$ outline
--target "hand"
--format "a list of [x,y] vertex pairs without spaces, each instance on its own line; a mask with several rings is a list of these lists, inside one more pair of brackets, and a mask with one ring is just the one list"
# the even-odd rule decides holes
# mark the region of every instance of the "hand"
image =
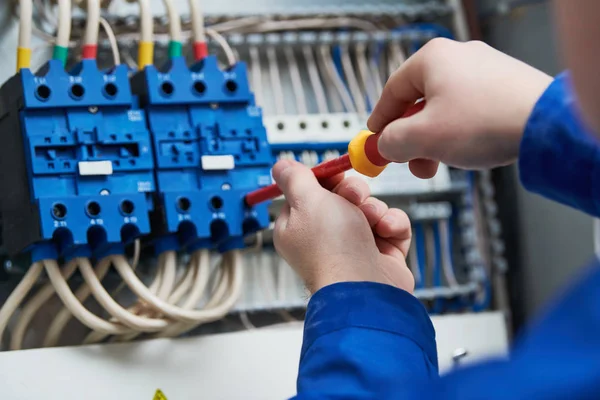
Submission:
[[[410,245],[411,231],[409,219],[405,213],[397,209],[389,209],[385,203],[370,196],[368,185],[358,177],[344,179],[341,175],[320,184],[308,168],[299,163],[287,160],[278,162],[273,169],[273,177],[283,192],[287,201],[276,222],[274,230],[274,242],[276,250],[296,271],[306,283],[308,289],[313,293],[325,286],[339,282],[356,281],[369,281],[392,285],[412,293],[414,286],[414,279],[406,264],[405,259]],[[323,187],[331,188],[332,192]]]
[[[398,162],[408,162],[411,170],[417,177],[430,178],[435,175],[440,161],[455,167],[473,169],[489,168],[511,164],[517,159],[522,135],[527,121],[537,101],[552,81],[551,77],[480,42],[460,43],[445,39],[434,39],[409,59],[390,77],[379,100],[368,121],[370,131],[382,133],[379,143],[379,151],[387,159]],[[413,103],[423,97],[428,101],[424,110],[411,117],[400,118]]]

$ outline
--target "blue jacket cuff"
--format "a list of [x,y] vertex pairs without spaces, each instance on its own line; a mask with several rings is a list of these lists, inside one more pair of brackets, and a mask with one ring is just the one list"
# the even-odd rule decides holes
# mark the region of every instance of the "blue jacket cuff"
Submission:
[[317,339],[332,332],[352,327],[383,331],[403,336],[411,340],[421,348],[433,365],[438,366],[435,336],[435,330],[424,306],[413,296],[407,292],[391,286],[372,282],[346,282],[331,285],[323,288],[314,294],[308,305],[304,329],[304,339],[301,356],[301,361],[308,350]]
[[563,73],[557,77],[538,101],[526,125],[520,149],[519,162],[520,177],[525,189],[594,215],[599,215],[600,206],[595,199],[600,199],[600,185],[594,184],[600,177],[597,165],[600,161],[596,139],[583,124],[577,109],[576,100],[572,92],[568,73]]

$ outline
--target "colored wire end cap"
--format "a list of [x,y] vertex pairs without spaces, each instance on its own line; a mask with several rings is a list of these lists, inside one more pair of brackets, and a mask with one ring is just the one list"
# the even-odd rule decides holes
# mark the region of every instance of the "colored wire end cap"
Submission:
[[373,178],[381,174],[389,163],[389,161],[382,158],[377,149],[377,140],[379,136],[369,131],[363,130],[348,144],[348,152],[353,169],[363,175]]

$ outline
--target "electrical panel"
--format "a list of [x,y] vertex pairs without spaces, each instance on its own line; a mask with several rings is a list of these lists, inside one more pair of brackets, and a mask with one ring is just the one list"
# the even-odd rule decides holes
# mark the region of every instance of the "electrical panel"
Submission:
[[6,83],[0,91],[2,106],[0,124],[4,139],[0,147],[2,196],[1,207],[4,246],[11,255],[26,251],[31,252],[33,261],[44,259],[80,256],[103,256],[113,251],[122,252],[122,245],[150,232],[149,211],[153,209],[153,194],[155,190],[154,161],[150,134],[146,125],[146,116],[131,93],[126,65],[105,72],[99,71],[94,60],[84,60],[67,73],[59,60],[49,61],[37,74],[25,68]]
[[270,172],[272,157],[262,120],[262,114],[249,87],[245,64],[239,63],[224,71],[220,69],[214,56],[210,56],[188,68],[183,57],[173,59],[161,69],[150,66],[135,75],[132,80],[134,92],[139,95],[147,116],[156,156],[157,206],[154,215],[155,233],[173,237],[178,240],[158,240],[158,246],[165,250],[171,245],[173,250],[217,247],[222,251],[244,247],[244,236],[267,228],[269,223],[267,203],[251,208],[244,205],[244,197],[248,192],[271,183]]
[[[10,282],[26,277],[39,260],[58,260],[65,275],[73,260],[88,258],[107,287],[117,281],[114,298],[130,300],[118,292],[123,276],[102,270],[103,260],[131,255],[131,269],[144,280],[149,292],[179,308],[198,287],[204,291],[188,307],[218,308],[211,296],[231,294],[219,316],[234,313],[246,329],[258,314],[286,321],[300,318],[307,299],[303,282],[275,251],[272,238],[273,225],[283,202],[281,198],[249,208],[244,201],[245,194],[272,183],[271,168],[277,160],[292,159],[311,167],[346,153],[349,141],[364,128],[389,76],[413,53],[434,37],[464,36],[464,14],[456,1],[379,0],[365,5],[357,1],[259,2],[209,3],[205,10],[210,55],[193,61],[189,53],[174,55],[162,0],[150,0],[154,21],[155,63],[139,67],[131,54],[150,44],[139,39],[139,6],[127,0],[103,1],[105,23],[114,30],[115,40],[100,40],[97,60],[69,58],[66,65],[59,59],[21,70],[0,87],[0,212],[5,271]],[[407,164],[391,164],[378,178],[368,178],[351,171],[345,176],[359,176],[368,183],[373,195],[406,211],[412,222],[413,241],[407,261],[416,281],[415,297],[421,299],[431,314],[483,311],[491,308],[491,280],[506,270],[489,174],[459,171],[441,164],[436,177],[424,181],[413,176]],[[38,30],[52,32],[58,28],[55,1],[40,0],[33,19]],[[181,323],[151,307],[133,289],[135,300],[126,310],[139,317],[167,319],[177,325]],[[86,15],[84,8],[73,8],[72,41],[85,37]],[[84,304],[90,296],[88,281],[75,274],[69,285],[81,285],[75,295]],[[194,35],[187,1],[177,0],[185,33]],[[228,331],[230,320],[199,327],[195,332]],[[115,335],[116,340],[131,340],[138,335]],[[193,324],[175,332],[179,334],[196,328]],[[107,322],[122,321],[111,313]],[[161,332],[141,329],[138,333],[152,334]],[[42,35],[40,48],[48,44]],[[235,293],[234,283],[244,289]]]

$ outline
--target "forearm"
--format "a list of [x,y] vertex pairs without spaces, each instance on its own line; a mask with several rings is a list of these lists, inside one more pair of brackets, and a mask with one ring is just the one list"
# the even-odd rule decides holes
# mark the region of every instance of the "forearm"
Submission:
[[593,215],[600,215],[600,206],[594,199],[600,194],[600,161],[599,146],[590,131],[582,122],[567,74],[562,74],[549,87],[537,103],[526,126],[520,150],[519,165],[521,180],[526,189],[551,199],[576,208]]
[[298,399],[319,398],[391,398],[400,393],[415,382],[438,377],[437,358],[434,329],[424,307],[409,293],[387,285],[364,282],[334,284],[324,288],[314,295],[308,307],[298,381]]

